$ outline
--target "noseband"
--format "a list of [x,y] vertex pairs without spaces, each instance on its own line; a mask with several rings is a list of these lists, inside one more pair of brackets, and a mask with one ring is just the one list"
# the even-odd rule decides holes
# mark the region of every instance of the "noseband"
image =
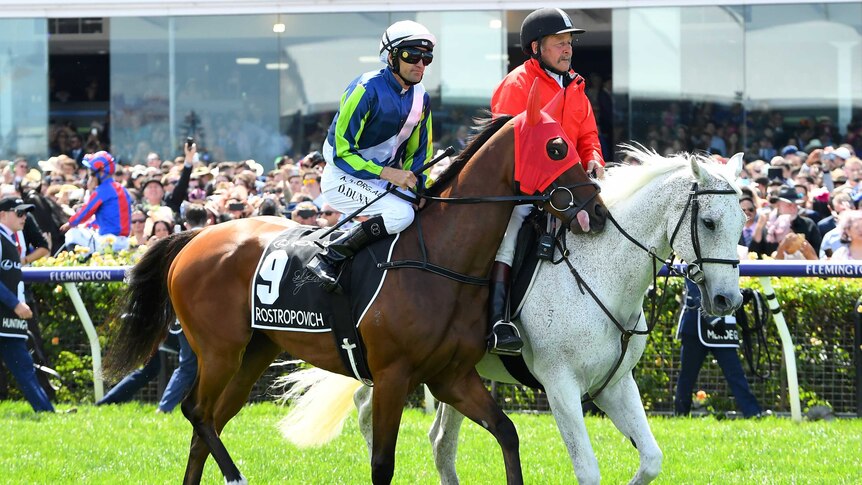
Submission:
[[[597,182],[591,179],[590,181],[566,185],[558,185],[555,181],[550,185],[551,190],[542,196],[550,207],[561,214],[561,219],[566,227],[570,227],[576,216],[579,211],[583,210],[598,197],[601,188]],[[588,198],[584,202],[579,204],[572,190],[589,185],[593,185],[597,190]],[[554,202],[554,195],[558,192],[564,192],[568,194],[568,203],[562,207],[558,207]]]

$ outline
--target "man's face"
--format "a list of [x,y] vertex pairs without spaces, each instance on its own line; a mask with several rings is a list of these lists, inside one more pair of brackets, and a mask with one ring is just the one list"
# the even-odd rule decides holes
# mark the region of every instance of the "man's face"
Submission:
[[26,211],[17,211],[13,210],[5,212],[6,216],[5,221],[7,226],[10,230],[15,231],[19,231],[23,229],[26,217]]
[[151,204],[155,203],[160,202],[164,194],[164,190],[160,184],[154,182],[148,183],[144,189],[144,196]]
[[[418,83],[422,81],[426,67],[425,62],[427,61],[420,59],[417,63],[413,64],[409,63],[402,59],[399,63],[399,72],[402,78],[412,83]],[[415,53],[416,51],[421,52],[428,52],[428,50],[422,47],[409,47],[403,49],[409,52]]]
[[302,190],[303,185],[301,176],[291,176],[288,181],[290,189],[293,194],[300,193]]
[[783,215],[785,214],[794,216],[797,215],[798,211],[797,205],[794,203],[787,202],[783,200],[779,200],[776,205],[777,210],[779,215]]
[[846,175],[847,179],[851,184],[855,184],[862,180],[862,164],[856,163],[849,163],[844,166],[844,171]]
[[24,161],[20,161],[15,163],[14,171],[16,176],[22,177],[26,175],[29,169],[28,163]]
[[292,220],[300,224],[306,225],[317,226],[317,221],[318,211],[315,209],[307,208],[303,207],[302,209],[296,209],[292,212],[291,217]]
[[147,160],[147,164],[149,167],[153,167],[160,168],[162,162],[159,156],[152,154],[148,156]]
[[[559,71],[563,72],[568,71],[571,67],[573,33],[564,33],[562,34],[557,34],[544,37],[541,42],[541,59],[547,65]],[[538,42],[534,42],[533,47],[534,53],[538,47]]]
[[325,220],[325,227],[329,227],[335,225],[338,221],[342,214],[342,213],[336,210],[328,204],[324,204],[323,209],[319,214],[321,219]]

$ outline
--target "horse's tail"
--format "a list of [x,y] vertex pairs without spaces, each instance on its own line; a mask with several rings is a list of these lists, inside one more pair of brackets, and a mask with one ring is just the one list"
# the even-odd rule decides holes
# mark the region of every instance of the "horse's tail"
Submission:
[[289,389],[277,399],[283,404],[293,400],[294,405],[289,412],[278,424],[280,432],[288,441],[301,448],[321,446],[331,441],[341,433],[345,419],[353,407],[352,396],[362,384],[354,379],[316,368],[311,368],[294,372],[278,379],[274,385]]
[[158,345],[166,336],[168,327],[176,318],[167,287],[167,275],[173,261],[177,255],[200,231],[183,231],[158,241],[147,249],[141,260],[132,267],[127,276],[125,288],[118,297],[109,321],[112,326],[112,337],[110,341],[110,349],[105,359],[104,374],[109,377],[120,377],[140,365],[156,351]]

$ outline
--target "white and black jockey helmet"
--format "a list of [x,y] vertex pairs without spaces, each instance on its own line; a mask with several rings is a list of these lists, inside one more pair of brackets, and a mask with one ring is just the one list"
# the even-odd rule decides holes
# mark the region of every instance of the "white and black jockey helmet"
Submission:
[[526,17],[521,26],[520,35],[521,45],[523,52],[529,56],[538,58],[541,54],[532,52],[531,45],[533,41],[539,41],[546,36],[566,33],[579,34],[584,33],[586,30],[574,26],[570,17],[562,10],[558,8],[542,8],[532,12]]
[[396,22],[387,28],[382,37],[379,48],[379,59],[384,63],[388,64],[388,58],[392,52],[397,54],[398,49],[408,47],[422,47],[431,52],[436,44],[436,38],[425,26],[413,21],[406,20]]

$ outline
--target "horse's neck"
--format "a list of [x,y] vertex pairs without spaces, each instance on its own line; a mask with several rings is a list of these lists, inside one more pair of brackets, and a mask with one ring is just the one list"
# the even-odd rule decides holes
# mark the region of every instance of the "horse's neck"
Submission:
[[[424,238],[430,262],[467,274],[484,277],[488,273],[515,203],[452,204],[435,202],[420,214]],[[513,168],[501,165],[497,157],[477,154],[482,160],[471,160],[441,196],[448,197],[508,196],[513,194],[511,178],[504,175]]]
[[[671,253],[668,235],[669,225],[675,225],[681,208],[677,202],[683,182],[677,177],[667,175],[655,179],[628,198],[617,203],[609,210],[622,229],[646,248],[655,249],[656,254],[664,261]],[[597,235],[569,235],[571,248],[582,248],[601,261],[601,279],[606,288],[626,289],[627,294],[617,302],[611,302],[612,306],[639,305],[640,299],[632,298],[631,289],[642,295],[653,280],[653,257],[622,235],[613,224],[608,223],[604,231]],[[662,263],[656,262],[659,268]]]

